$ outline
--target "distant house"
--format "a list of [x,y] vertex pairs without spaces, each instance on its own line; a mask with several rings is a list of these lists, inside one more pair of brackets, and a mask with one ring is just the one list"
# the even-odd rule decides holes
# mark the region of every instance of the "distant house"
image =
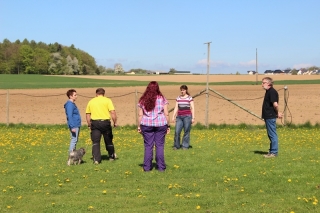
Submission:
[[126,72],[125,74],[131,75],[135,75],[136,73],[132,71],[130,72]]
[[256,71],[248,71],[246,72],[250,75],[255,75],[256,73]]
[[269,75],[267,74],[272,75],[274,71],[272,70],[267,70],[263,73],[266,75]]
[[283,71],[279,69],[275,70],[274,69],[273,74],[284,74],[284,71]]
[[191,74],[191,72],[189,71],[175,71],[174,74]]
[[154,74],[159,75],[164,75],[169,73],[166,71],[154,71],[153,70]]
[[153,71],[147,71],[146,74],[151,74],[149,75],[157,74],[157,72]]
[[286,69],[284,70],[283,70],[285,74],[291,74],[291,69]]

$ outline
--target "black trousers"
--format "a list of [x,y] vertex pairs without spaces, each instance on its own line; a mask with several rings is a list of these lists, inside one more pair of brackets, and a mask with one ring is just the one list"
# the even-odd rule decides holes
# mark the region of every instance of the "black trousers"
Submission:
[[93,144],[92,145],[92,150],[93,160],[96,161],[101,162],[101,157],[100,144],[101,138],[103,135],[106,150],[107,150],[109,157],[110,158],[114,158],[114,153],[113,136],[112,132],[111,121],[109,120],[92,120],[91,123],[91,139]]

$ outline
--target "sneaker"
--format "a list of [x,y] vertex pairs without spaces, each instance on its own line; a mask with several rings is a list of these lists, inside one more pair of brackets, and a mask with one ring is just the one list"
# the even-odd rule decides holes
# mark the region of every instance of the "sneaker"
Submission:
[[263,156],[266,158],[273,158],[277,156],[277,155],[273,153],[269,153]]
[[109,157],[109,161],[114,161],[117,157],[117,155],[115,153]]
[[94,161],[94,164],[97,165],[100,163],[98,161]]
[[174,147],[173,146],[173,150],[178,150],[178,148]]

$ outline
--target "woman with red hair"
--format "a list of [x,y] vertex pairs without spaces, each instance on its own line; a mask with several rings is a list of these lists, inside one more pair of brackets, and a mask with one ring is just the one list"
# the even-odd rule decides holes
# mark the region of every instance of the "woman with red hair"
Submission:
[[141,97],[138,104],[139,110],[139,121],[138,132],[142,134],[144,139],[144,159],[143,168],[146,172],[152,170],[153,149],[154,145],[156,149],[156,156],[155,158],[158,171],[165,171],[166,167],[164,157],[164,153],[165,135],[170,133],[168,105],[169,104],[167,100],[160,91],[158,83],[155,81],[151,81],[148,85],[145,91]]

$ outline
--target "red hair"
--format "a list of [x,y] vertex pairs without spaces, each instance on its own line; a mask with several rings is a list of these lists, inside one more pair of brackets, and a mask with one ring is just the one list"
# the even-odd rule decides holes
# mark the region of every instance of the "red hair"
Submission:
[[159,96],[163,97],[162,93],[160,91],[158,83],[155,81],[151,81],[148,85],[145,91],[139,100],[139,102],[148,112],[154,109],[155,107],[157,96]]

